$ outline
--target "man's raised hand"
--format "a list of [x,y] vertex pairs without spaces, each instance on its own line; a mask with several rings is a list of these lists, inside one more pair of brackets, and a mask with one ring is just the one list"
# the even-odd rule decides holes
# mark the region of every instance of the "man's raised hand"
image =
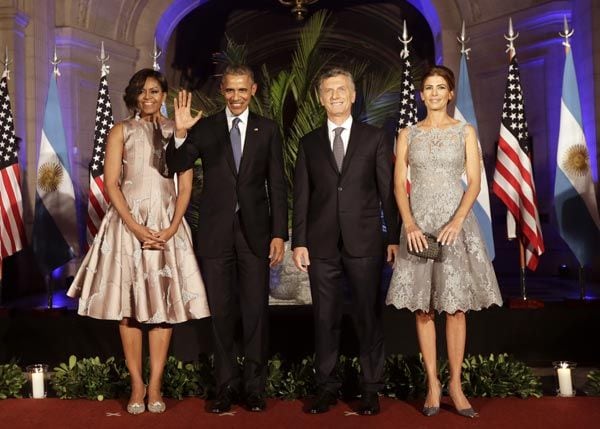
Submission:
[[202,111],[199,111],[196,116],[192,116],[191,109],[192,94],[185,90],[179,90],[177,97],[174,97],[174,117],[175,121],[176,137],[183,138],[186,136],[188,130],[199,121],[202,116]]

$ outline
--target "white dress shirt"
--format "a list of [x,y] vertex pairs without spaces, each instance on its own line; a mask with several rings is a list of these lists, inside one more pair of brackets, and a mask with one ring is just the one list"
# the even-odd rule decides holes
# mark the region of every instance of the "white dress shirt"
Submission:
[[[238,123],[238,126],[240,130],[241,138],[241,152],[243,155],[243,151],[245,142],[245,138],[248,120],[249,114],[249,110],[247,107],[241,114],[237,116],[240,120]],[[225,110],[227,121],[229,133],[231,131],[233,124],[233,120],[236,116],[230,111],[227,106]]]
[[[240,121],[238,124],[240,130],[241,138],[241,152],[243,153],[246,132],[249,114],[249,110],[247,107],[246,110],[239,115]],[[232,113],[227,106],[225,110],[227,122],[229,132],[230,132],[233,124],[233,120],[236,116]],[[175,143],[175,149],[179,148],[183,144],[187,137],[187,133],[186,136],[182,138],[174,137]]]
[[343,144],[344,151],[344,155],[346,154],[350,135],[350,132],[353,120],[351,114],[341,125],[337,125],[328,119],[327,121],[328,133],[330,145],[331,150],[333,151],[333,143],[335,135],[334,130],[339,127],[345,128],[341,133],[341,137]]

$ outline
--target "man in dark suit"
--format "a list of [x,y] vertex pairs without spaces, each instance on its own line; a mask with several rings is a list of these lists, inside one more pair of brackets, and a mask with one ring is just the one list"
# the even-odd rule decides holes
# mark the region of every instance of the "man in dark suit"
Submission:
[[[299,144],[294,181],[294,201],[292,243],[294,264],[302,271],[308,271],[314,310],[316,363],[318,394],[309,410],[312,414],[326,412],[335,403],[341,383],[332,375],[338,356],[343,303],[342,277],[344,273],[351,290],[353,305],[352,315],[360,344],[361,383],[362,395],[358,410],[360,414],[370,415],[379,413],[378,391],[382,388],[384,361],[384,348],[381,318],[381,282],[384,257],[392,264],[398,249],[398,215],[393,192],[393,153],[383,130],[352,120],[351,111],[356,95],[352,74],[342,69],[332,69],[322,75],[319,81],[319,98],[327,113],[327,124],[304,136]],[[387,238],[382,231],[381,209],[383,209],[387,230]]]
[[[247,66],[230,66],[225,70],[221,84],[221,91],[226,101],[226,109],[201,121],[190,113],[191,96],[183,90],[175,101],[176,136],[167,148],[166,158],[169,171],[176,172],[189,169],[199,157],[202,161],[203,175],[203,189],[198,202],[199,219],[196,246],[196,253],[207,291],[212,320],[217,388],[217,398],[210,409],[214,414],[229,411],[243,389],[247,406],[254,411],[263,411],[266,406],[264,395],[268,353],[268,313],[269,269],[283,260],[284,242],[288,238],[287,215],[287,201],[281,139],[277,125],[272,121],[249,112],[248,106],[257,88],[252,72]],[[236,314],[239,309],[242,319],[244,368],[243,377],[239,374],[234,345]]]

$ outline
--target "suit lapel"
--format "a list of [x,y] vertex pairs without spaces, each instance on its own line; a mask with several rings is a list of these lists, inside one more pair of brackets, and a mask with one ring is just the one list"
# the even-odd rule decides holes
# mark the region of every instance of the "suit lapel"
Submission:
[[231,145],[230,135],[226,115],[224,110],[217,114],[216,121],[215,120],[216,127],[215,132],[216,130],[217,137],[220,143],[224,145],[224,151],[226,160],[232,171],[235,176],[237,176],[237,170],[236,172],[235,162]]
[[319,133],[320,141],[321,139],[320,145],[323,149],[326,158],[329,162],[334,171],[339,174],[339,171],[332,151],[331,144],[328,133],[328,129],[327,124],[321,128]]
[[257,149],[258,140],[257,142],[260,131],[258,124],[258,118],[254,114],[250,112],[248,116],[248,122],[246,125],[246,130],[244,144],[241,158],[240,163],[239,174],[241,175],[244,170],[245,172],[245,166],[250,165],[254,154]]
[[360,126],[353,120],[350,132],[350,136],[348,141],[348,145],[343,159],[342,166],[342,175],[347,169],[352,157],[356,151],[357,146],[361,140],[360,134],[361,130]]

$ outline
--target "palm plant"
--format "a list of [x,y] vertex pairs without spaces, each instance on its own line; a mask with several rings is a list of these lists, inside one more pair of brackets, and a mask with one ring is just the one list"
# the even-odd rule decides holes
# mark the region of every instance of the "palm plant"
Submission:
[[[286,178],[290,192],[293,186],[293,173],[299,140],[306,134],[321,125],[325,118],[325,113],[320,104],[316,84],[319,76],[323,70],[332,66],[336,61],[337,53],[324,51],[321,46],[326,35],[330,16],[329,12],[322,10],[313,14],[300,31],[296,48],[292,55],[290,66],[280,71],[273,77],[269,71],[267,65],[263,65],[258,80],[261,88],[250,104],[250,110],[276,121],[283,139],[283,149]],[[394,69],[384,72],[372,69],[367,61],[356,58],[348,66],[355,79],[358,99],[353,108],[353,115],[357,120],[378,126],[382,125],[385,119],[396,116],[401,78],[401,70]],[[247,48],[228,38],[226,49],[214,57],[215,61],[222,64],[246,64]],[[194,109],[200,110],[209,115],[223,108],[224,104],[222,97],[211,98],[200,91],[195,91],[192,103]],[[193,227],[195,220],[193,216],[189,220]],[[196,193],[200,187],[194,185]],[[350,49],[343,54],[348,55]]]

